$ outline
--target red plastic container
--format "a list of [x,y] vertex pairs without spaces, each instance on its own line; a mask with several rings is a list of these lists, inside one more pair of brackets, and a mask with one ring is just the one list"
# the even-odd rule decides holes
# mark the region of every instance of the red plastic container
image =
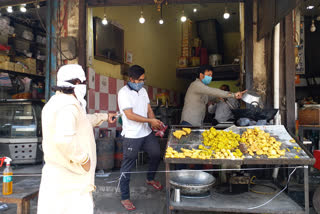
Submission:
[[316,168],[320,170],[320,150],[314,150],[313,154],[315,159],[316,159],[316,161],[314,165],[314,168]]

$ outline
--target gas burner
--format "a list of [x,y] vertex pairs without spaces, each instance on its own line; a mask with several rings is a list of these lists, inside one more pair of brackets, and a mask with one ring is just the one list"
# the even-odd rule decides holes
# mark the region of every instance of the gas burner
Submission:
[[181,197],[186,198],[192,198],[190,199],[197,198],[206,198],[211,196],[211,192],[209,191],[206,192],[198,195],[181,195]]

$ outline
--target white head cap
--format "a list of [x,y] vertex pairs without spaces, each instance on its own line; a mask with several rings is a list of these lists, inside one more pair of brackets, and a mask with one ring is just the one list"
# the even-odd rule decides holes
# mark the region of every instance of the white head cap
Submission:
[[76,64],[66,64],[68,65],[63,65],[59,70],[57,74],[57,86],[64,87],[68,87],[72,86],[69,84],[71,83],[65,82],[73,79],[78,79],[82,82],[86,80],[85,72],[84,71],[80,65]]

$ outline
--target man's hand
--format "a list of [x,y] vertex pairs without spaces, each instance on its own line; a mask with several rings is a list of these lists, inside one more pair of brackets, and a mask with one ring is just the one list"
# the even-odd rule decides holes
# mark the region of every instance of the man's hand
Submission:
[[117,114],[115,113],[109,113],[108,116],[108,122],[111,123],[112,123],[116,122],[116,118]]
[[243,94],[247,92],[247,90],[244,91],[235,93],[235,98],[237,99],[241,99],[243,95]]
[[149,120],[151,121],[149,122],[152,128],[157,129],[159,130],[161,127],[162,122],[159,120],[154,118]]

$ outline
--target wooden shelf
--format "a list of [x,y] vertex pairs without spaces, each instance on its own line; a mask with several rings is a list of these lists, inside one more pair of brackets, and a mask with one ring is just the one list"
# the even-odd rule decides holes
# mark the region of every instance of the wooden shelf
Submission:
[[320,85],[309,85],[307,86],[295,86],[296,88],[307,89],[316,89],[320,88]]
[[104,61],[111,64],[116,65],[120,65],[124,63],[119,61],[118,61],[106,58],[107,57],[99,56],[95,56],[93,57],[97,60]]
[[0,69],[0,72],[2,72],[14,75],[25,76],[31,78],[44,79],[45,77],[46,76],[40,75],[38,75],[26,73],[13,71],[8,70]]
[[[235,80],[239,79],[240,75],[240,65],[238,64],[231,64],[229,65],[221,65],[213,67],[213,80]],[[176,71],[176,76],[179,78],[187,79],[192,80],[198,77],[198,71],[199,67],[188,67],[184,68],[177,68]]]

